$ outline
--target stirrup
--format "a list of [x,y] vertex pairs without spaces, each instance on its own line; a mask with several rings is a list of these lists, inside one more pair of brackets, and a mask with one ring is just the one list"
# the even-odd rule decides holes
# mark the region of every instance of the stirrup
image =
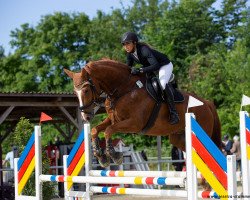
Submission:
[[178,114],[176,113],[170,113],[170,117],[169,121],[171,125],[177,124],[179,121],[180,120]]

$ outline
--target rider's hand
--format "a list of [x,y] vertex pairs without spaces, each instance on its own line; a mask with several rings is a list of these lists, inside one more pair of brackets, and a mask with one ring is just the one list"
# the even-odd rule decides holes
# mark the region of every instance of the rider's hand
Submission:
[[140,73],[140,70],[134,67],[132,67],[131,70],[131,74],[136,75]]
[[140,73],[144,73],[142,66],[141,68],[139,68]]

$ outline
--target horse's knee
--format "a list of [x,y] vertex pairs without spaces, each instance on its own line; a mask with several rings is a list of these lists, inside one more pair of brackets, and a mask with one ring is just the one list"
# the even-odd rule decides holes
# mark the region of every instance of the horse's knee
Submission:
[[92,138],[94,139],[98,137],[98,130],[96,128],[92,128],[91,133]]
[[104,134],[105,138],[106,141],[110,139],[112,135],[113,132],[111,128],[109,127],[107,128],[106,129]]

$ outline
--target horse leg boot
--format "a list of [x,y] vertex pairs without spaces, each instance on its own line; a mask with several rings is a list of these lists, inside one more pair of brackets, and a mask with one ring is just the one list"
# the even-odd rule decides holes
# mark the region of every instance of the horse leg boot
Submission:
[[118,165],[122,164],[123,160],[123,153],[121,152],[116,152],[112,144],[112,140],[110,138],[106,140],[106,152],[107,156],[108,156],[112,159],[114,163]]
[[167,103],[169,108],[170,114],[170,118],[169,120],[170,124],[175,124],[179,122],[179,117],[177,111],[175,107],[173,94],[170,87],[171,87],[169,83],[167,83],[165,88],[164,91],[164,96],[165,100]]
[[94,138],[92,140],[93,153],[94,155],[98,160],[101,166],[104,167],[104,168],[109,166],[110,164],[110,158],[108,157],[107,156],[104,152],[103,149],[100,148],[99,139],[98,137]]

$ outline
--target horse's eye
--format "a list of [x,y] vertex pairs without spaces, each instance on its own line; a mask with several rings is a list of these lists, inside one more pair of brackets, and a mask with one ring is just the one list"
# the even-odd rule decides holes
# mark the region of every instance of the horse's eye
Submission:
[[89,90],[87,89],[83,91],[84,94],[88,94]]

